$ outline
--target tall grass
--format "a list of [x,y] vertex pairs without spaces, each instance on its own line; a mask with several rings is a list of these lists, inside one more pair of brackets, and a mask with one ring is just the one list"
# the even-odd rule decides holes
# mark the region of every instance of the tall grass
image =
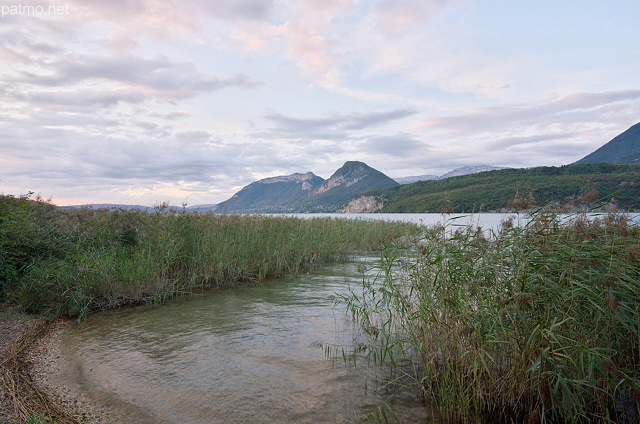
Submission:
[[45,202],[0,195],[0,274],[4,296],[29,312],[84,317],[90,311],[129,303],[154,302],[176,294],[202,288],[227,286],[246,281],[259,281],[276,276],[303,271],[316,264],[345,259],[356,252],[380,248],[390,240],[405,237],[415,232],[415,225],[387,222],[371,222],[325,218],[300,219],[262,216],[197,214],[161,211],[155,213],[82,209],[71,211],[62,210]]
[[345,296],[350,309],[362,324],[363,332],[369,335],[372,358],[394,364],[407,357],[419,362],[421,373],[417,383],[424,394],[451,422],[638,422],[640,397],[640,228],[630,224],[624,215],[611,215],[592,220],[579,215],[563,222],[557,216],[538,211],[526,226],[514,226],[508,222],[490,236],[476,228],[455,229],[443,227],[431,227],[413,249],[390,252],[381,261],[381,276],[377,282],[364,282],[364,296]]

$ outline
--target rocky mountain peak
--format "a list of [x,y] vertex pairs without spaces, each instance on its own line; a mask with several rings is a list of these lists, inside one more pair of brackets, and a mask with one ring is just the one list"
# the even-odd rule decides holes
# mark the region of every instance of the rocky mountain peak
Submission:
[[321,185],[314,190],[314,194],[320,194],[339,186],[343,186],[348,187],[358,182],[369,175],[369,170],[374,170],[363,162],[353,161],[347,161],[342,167],[335,171],[333,175]]
[[302,183],[301,189],[305,190],[309,190],[315,187],[314,181],[316,182],[322,179],[310,171],[306,173],[296,173],[286,176],[280,176],[265,178],[258,181],[256,183],[266,184],[285,183]]

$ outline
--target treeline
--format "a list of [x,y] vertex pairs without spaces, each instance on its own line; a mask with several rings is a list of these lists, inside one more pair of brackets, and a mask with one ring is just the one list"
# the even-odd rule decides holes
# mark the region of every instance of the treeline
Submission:
[[596,206],[607,202],[623,210],[633,211],[640,210],[640,165],[601,164],[571,165],[556,167],[539,167],[524,169],[505,169],[447,178],[442,180],[424,181],[367,192],[362,195],[381,197],[385,204],[380,212],[391,213],[416,213],[439,212],[462,213],[500,211],[517,208],[524,203],[528,206],[534,205],[554,205],[561,210],[572,211]]
[[418,227],[407,223],[320,218],[302,219],[247,215],[197,214],[159,208],[157,212],[93,209],[64,210],[41,200],[31,200],[27,197],[0,196],[0,299],[15,303],[28,312],[83,317],[91,311],[132,303],[155,302],[182,293],[202,288],[229,286],[244,281],[261,281],[268,278],[302,271],[316,264],[344,259],[357,252],[379,249],[390,241],[415,232]]

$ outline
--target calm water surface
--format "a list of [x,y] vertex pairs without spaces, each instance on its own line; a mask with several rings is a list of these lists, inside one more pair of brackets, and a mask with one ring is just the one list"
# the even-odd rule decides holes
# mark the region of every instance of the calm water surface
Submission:
[[[327,217],[350,219],[375,220],[396,221],[409,222],[427,226],[438,224],[445,225],[451,227],[472,225],[473,226],[479,226],[488,231],[498,229],[501,223],[507,219],[511,219],[514,225],[525,225],[530,219],[529,215],[525,213],[492,213],[458,214],[420,213],[372,213],[350,214],[326,213],[310,213],[306,214],[270,214],[268,215],[287,216],[292,216],[302,218]],[[640,213],[629,213],[627,215],[631,221],[640,226]],[[561,219],[571,219],[577,215],[574,214],[559,214]],[[597,213],[586,214],[592,218],[604,215]]]
[[[262,286],[247,286],[195,296],[160,306],[128,309],[95,314],[79,326],[71,326],[63,333],[65,354],[75,365],[79,382],[98,401],[120,408],[133,422],[148,423],[352,423],[369,414],[391,394],[379,389],[385,376],[382,370],[359,360],[355,366],[346,364],[341,357],[327,357],[326,346],[343,346],[350,351],[358,334],[342,306],[334,306],[334,293],[345,291],[349,284],[357,286],[364,277],[358,271],[358,262],[373,260],[360,257],[356,262],[322,268],[305,275],[269,281]],[[412,391],[393,398],[393,408],[403,422],[416,423],[436,422]]]

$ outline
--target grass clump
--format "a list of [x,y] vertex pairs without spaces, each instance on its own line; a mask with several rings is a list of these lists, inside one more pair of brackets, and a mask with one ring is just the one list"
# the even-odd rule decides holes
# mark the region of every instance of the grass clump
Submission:
[[395,363],[409,356],[419,363],[421,373],[417,381],[426,398],[433,402],[446,418],[454,422],[554,422],[571,423],[594,422],[638,422],[640,400],[640,229],[621,215],[607,215],[595,219],[577,215],[567,220],[538,210],[525,226],[515,226],[508,222],[490,236],[476,228],[453,229],[442,227],[432,227],[413,249],[391,254],[382,262],[383,278],[375,283],[365,283],[363,296],[346,296],[350,308],[370,338],[370,355],[377,360]]
[[316,264],[345,259],[355,252],[380,249],[386,242],[414,233],[417,226],[405,223],[360,221],[325,218],[302,219],[253,215],[222,215],[176,212],[160,208],[154,213],[118,210],[63,210],[39,199],[32,200],[28,197],[0,196],[0,300],[3,296],[28,312],[55,315],[67,315],[81,318],[91,311],[130,303],[155,302],[177,294],[203,288],[228,286],[245,281],[261,281],[268,278],[302,271]]

